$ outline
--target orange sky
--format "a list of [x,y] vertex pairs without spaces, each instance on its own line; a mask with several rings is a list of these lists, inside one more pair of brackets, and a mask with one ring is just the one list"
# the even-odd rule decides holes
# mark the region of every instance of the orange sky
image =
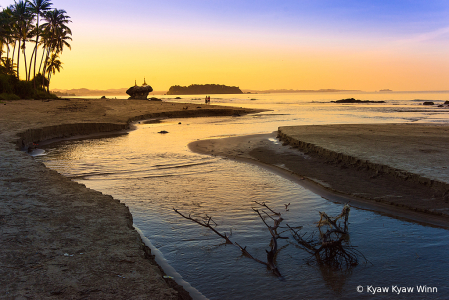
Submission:
[[[135,79],[142,84],[144,76],[155,91],[167,90],[171,85],[181,85],[214,83],[238,86],[243,89],[356,89],[370,91],[388,88],[394,90],[449,90],[449,21],[447,17],[448,5],[439,2],[394,15],[384,15],[382,10],[395,8],[382,6],[365,11],[363,6],[340,1],[332,2],[318,0],[324,3],[319,7],[314,3],[306,7],[296,7],[293,1],[284,1],[291,8],[275,10],[259,7],[254,10],[244,7],[237,12],[224,10],[220,13],[219,1],[203,8],[204,1],[190,1],[197,4],[190,12],[186,7],[170,10],[161,4],[151,6],[147,14],[133,13],[131,8],[121,10],[113,2],[108,10],[101,12],[102,6],[92,6],[89,11],[80,11],[69,1],[54,1],[55,6],[66,9],[72,20],[71,26],[73,33],[72,51],[65,50],[61,57],[64,69],[61,73],[52,77],[51,89],[85,88],[94,89],[124,88],[133,85]],[[327,12],[325,3],[341,3]],[[137,7],[143,1],[131,1],[129,5]],[[237,5],[237,1],[229,1],[228,5]],[[353,17],[356,7],[358,15]],[[202,14],[195,7],[203,9]],[[272,1],[261,1],[266,4]]]

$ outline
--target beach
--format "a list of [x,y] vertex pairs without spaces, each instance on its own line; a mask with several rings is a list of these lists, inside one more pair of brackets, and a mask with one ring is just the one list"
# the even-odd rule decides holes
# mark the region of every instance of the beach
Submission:
[[68,100],[40,101],[27,100],[3,101],[0,108],[0,145],[1,161],[0,224],[1,232],[0,251],[2,298],[11,299],[39,298],[52,299],[92,298],[111,299],[190,299],[189,295],[170,278],[163,278],[163,273],[154,260],[149,248],[143,244],[139,234],[132,226],[133,220],[128,208],[123,204],[109,196],[90,189],[46,168],[44,164],[36,161],[25,152],[37,146],[40,142],[52,139],[87,136],[93,134],[126,133],[133,121],[153,118],[237,115],[253,112],[252,110],[227,107],[170,103],[154,101],[103,99],[72,99]]
[[[0,283],[4,290],[4,298],[90,298],[113,299],[121,298],[146,299],[189,299],[173,280],[165,278],[133,226],[132,216],[125,205],[109,196],[85,187],[49,169],[20,149],[32,149],[42,142],[52,139],[87,137],[96,134],[123,134],[132,127],[132,122],[157,118],[209,116],[235,116],[258,112],[255,110],[231,107],[135,100],[95,99],[73,99],[43,102],[21,100],[1,103],[1,197],[0,208],[2,277]],[[392,215],[401,216],[448,228],[447,180],[431,178],[425,173],[393,166],[378,169],[380,162],[368,163],[369,159],[360,157],[365,150],[374,148],[368,142],[374,131],[386,133],[399,144],[392,147],[396,149],[409,148],[415,140],[433,139],[433,145],[426,141],[421,161],[411,160],[410,165],[432,168],[432,157],[447,157],[447,151],[442,145],[448,145],[448,126],[382,124],[384,125],[344,125],[283,127],[276,133],[197,141],[190,144],[192,150],[201,153],[222,156],[268,166],[270,170],[290,176],[308,188],[321,191],[332,199],[341,195],[350,198],[353,203],[377,211],[386,211]],[[350,153],[352,138],[346,138],[355,132],[363,139],[355,141],[362,152]],[[405,135],[397,127],[410,126],[408,139],[399,139]],[[410,158],[412,152],[396,153],[397,157]],[[280,141],[272,143],[279,134]],[[381,131],[372,126],[383,126]],[[347,149],[334,148],[346,145]],[[389,142],[381,148],[388,149]],[[437,161],[437,167],[445,167]]]

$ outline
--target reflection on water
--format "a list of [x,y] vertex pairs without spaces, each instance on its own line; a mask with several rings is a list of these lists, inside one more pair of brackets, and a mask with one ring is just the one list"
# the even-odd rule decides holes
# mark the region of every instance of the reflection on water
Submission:
[[[253,165],[239,163],[226,159],[192,153],[186,148],[189,142],[199,139],[274,131],[279,126],[299,124],[406,122],[412,120],[420,122],[447,118],[447,112],[414,111],[416,105],[404,103],[398,105],[348,106],[309,104],[294,105],[286,99],[273,97],[271,103],[255,104],[253,100],[249,105],[275,109],[264,114],[229,118],[222,117],[168,120],[157,124],[140,124],[138,129],[120,137],[64,142],[45,148],[46,155],[37,157],[48,166],[90,187],[108,194],[126,203],[132,212],[135,224],[163,254],[169,263],[193,286],[210,299],[325,299],[340,298],[357,299],[370,294],[357,292],[357,286],[393,286],[408,286],[425,285],[438,288],[437,294],[383,294],[380,298],[420,298],[449,299],[447,282],[449,234],[447,230],[423,226],[358,209],[351,209],[349,231],[352,242],[374,265],[361,265],[347,272],[337,272],[304,263],[310,255],[294,246],[293,239],[279,241],[279,248],[285,246],[278,255],[277,264],[285,280],[278,280],[263,266],[241,255],[240,250],[233,246],[223,244],[222,239],[209,230],[182,218],[172,211],[173,207],[197,217],[208,215],[213,217],[221,233],[232,233],[232,240],[247,248],[253,256],[264,261],[271,237],[265,226],[251,209],[255,201],[269,203],[272,208],[281,211],[286,223],[292,226],[302,225],[304,232],[315,232],[320,210],[334,216],[341,212],[342,205],[328,201],[293,182]],[[223,99],[222,103],[239,102],[241,107],[245,103],[242,99]],[[292,203],[285,212],[285,203]],[[168,134],[157,134],[164,129]]]

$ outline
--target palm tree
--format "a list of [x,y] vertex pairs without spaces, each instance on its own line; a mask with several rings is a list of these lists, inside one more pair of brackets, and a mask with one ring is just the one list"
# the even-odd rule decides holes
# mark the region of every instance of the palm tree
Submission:
[[13,14],[12,17],[14,21],[14,25],[13,30],[18,42],[17,68],[17,76],[19,79],[20,59],[20,51],[23,47],[22,43],[24,34],[25,32],[24,27],[27,27],[27,23],[31,22],[31,15],[28,9],[28,1],[22,1],[15,2],[11,9]]
[[[40,30],[39,25],[40,16],[44,16],[45,12],[49,10],[52,4],[50,1],[46,0],[32,0],[29,5],[30,9],[31,12],[35,15],[37,20],[36,31],[36,39],[34,51],[33,53],[34,57],[34,77],[36,77],[36,72],[37,52],[40,34]],[[31,69],[31,64],[33,59],[33,55],[30,61],[30,71]],[[33,87],[36,88],[36,86]]]
[[55,46],[54,50],[58,53],[62,53],[65,46],[66,47],[70,49],[71,49],[71,45],[67,42],[70,40],[71,42],[72,38],[68,35],[71,35],[71,32],[72,31],[63,29],[64,30],[58,30],[56,31],[55,40]]
[[56,74],[56,70],[59,73],[62,68],[62,63],[59,59],[59,55],[55,52],[51,54],[51,55],[46,63],[47,68],[46,70],[48,74],[48,75],[47,81],[48,80],[47,92],[49,92],[49,88],[51,77],[52,74]]
[[10,50],[10,44],[12,44],[12,40],[13,34],[12,36],[13,20],[12,15],[13,15],[12,11],[10,7],[6,7],[0,14],[0,21],[1,25],[0,32],[0,39],[2,44],[1,53],[3,50],[3,44],[5,44],[7,49],[7,56],[5,57],[9,58]]
[[41,73],[42,64],[44,60],[44,58],[47,52],[47,50],[50,46],[51,37],[51,33],[47,29],[42,26],[41,28],[42,28],[41,36],[42,38],[40,42],[39,42],[43,49],[42,54],[40,65],[38,71],[38,73]]
[[44,61],[43,73],[44,77],[47,69],[47,63],[49,60],[50,54],[55,54],[59,53],[63,51],[64,46],[70,47],[67,41],[72,39],[68,36],[72,34],[70,29],[67,25],[70,21],[70,17],[66,15],[66,11],[64,10],[53,9],[45,13],[45,17],[46,23],[41,26],[44,28],[45,36],[47,37],[46,44],[46,57]]
[[6,43],[7,46],[7,43],[9,19],[5,10],[4,9],[1,13],[0,11],[0,59],[2,56],[3,52],[3,48]]
[[31,65],[29,70],[27,67],[26,47],[26,43],[30,41],[35,34],[35,28],[30,19],[29,21],[24,23],[22,27],[19,29],[21,29],[19,34],[22,41],[22,46],[19,48],[22,50],[24,58],[25,76],[26,80],[29,81],[30,79],[31,69]]
[[15,76],[16,75],[16,71],[15,70],[16,66],[11,58],[5,58],[5,57],[1,59],[2,65],[3,73],[7,75],[11,75]]

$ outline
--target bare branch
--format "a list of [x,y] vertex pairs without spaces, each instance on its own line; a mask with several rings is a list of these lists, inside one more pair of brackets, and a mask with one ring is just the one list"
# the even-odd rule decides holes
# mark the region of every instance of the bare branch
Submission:
[[260,203],[256,201],[254,201],[255,203],[266,208],[272,212],[274,214],[280,216],[281,214],[274,211],[269,207],[265,204],[265,202]]
[[[225,239],[227,245],[228,244],[233,244],[226,235],[226,234],[223,235],[213,228],[209,223],[209,221],[206,223],[207,222],[203,222],[203,223],[193,218],[192,218],[190,214],[189,215],[188,217],[184,215],[180,212],[177,209],[173,208],[174,211],[183,217],[196,223],[204,227],[206,227],[210,229],[214,232],[219,236],[224,239]],[[210,220],[211,218],[208,219]]]

